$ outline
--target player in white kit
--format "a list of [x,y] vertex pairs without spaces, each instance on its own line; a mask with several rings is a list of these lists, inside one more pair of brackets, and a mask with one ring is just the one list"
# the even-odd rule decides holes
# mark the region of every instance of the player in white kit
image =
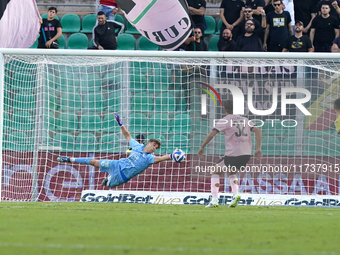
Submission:
[[203,155],[205,146],[212,140],[214,136],[220,132],[225,132],[225,145],[226,149],[224,157],[219,160],[216,165],[214,171],[211,171],[211,185],[212,199],[206,207],[206,208],[218,206],[218,196],[220,181],[220,175],[226,172],[229,178],[233,194],[233,198],[230,207],[235,207],[241,198],[239,192],[239,186],[236,174],[241,167],[245,167],[251,157],[252,147],[251,131],[255,133],[256,148],[254,155],[258,160],[262,157],[261,146],[261,131],[255,124],[244,117],[233,114],[233,100],[227,100],[224,104],[224,109],[226,116],[218,121],[214,128],[207,136],[203,142],[198,153],[199,157]]

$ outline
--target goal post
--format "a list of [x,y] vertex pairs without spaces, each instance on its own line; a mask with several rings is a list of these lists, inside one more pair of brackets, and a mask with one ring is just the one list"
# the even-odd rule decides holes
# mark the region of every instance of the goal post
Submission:
[[[252,157],[247,168],[239,172],[240,190],[242,194],[241,205],[287,205],[338,206],[340,187],[340,165],[336,162],[340,152],[340,139],[333,124],[336,118],[332,104],[340,96],[339,75],[339,54],[204,52],[200,53],[188,52],[106,51],[10,49],[0,49],[0,119],[3,123],[0,136],[2,146],[0,180],[1,201],[77,201],[204,204],[208,202],[210,193],[210,170],[225,153],[224,133],[218,133],[206,147],[204,157],[197,157],[198,149],[217,121],[225,116],[221,102],[233,98],[235,111],[251,120],[261,129],[263,158],[259,162]],[[118,159],[128,157],[129,146],[113,117],[112,112],[118,112],[133,138],[143,136],[145,141],[151,138],[159,139],[163,144],[157,154],[171,153],[177,147],[187,152],[187,160],[180,164],[169,161],[153,165],[144,172],[123,185],[112,189],[102,188],[101,181],[105,178],[105,174],[91,166],[75,164],[59,164],[56,160],[58,156],[83,157],[94,157],[100,159]],[[222,178],[220,204],[228,204],[231,199],[229,178]],[[238,137],[246,139],[240,125]],[[253,135],[253,153],[255,139]]]

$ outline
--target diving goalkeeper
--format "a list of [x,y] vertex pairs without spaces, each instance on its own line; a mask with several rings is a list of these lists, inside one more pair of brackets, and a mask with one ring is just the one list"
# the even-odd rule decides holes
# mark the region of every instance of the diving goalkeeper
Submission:
[[118,114],[114,113],[115,118],[120,127],[123,134],[128,141],[132,149],[131,153],[128,158],[124,158],[119,160],[98,160],[91,158],[81,158],[59,157],[57,158],[57,162],[78,163],[90,165],[100,169],[100,171],[109,173],[108,177],[103,180],[102,185],[107,186],[111,188],[125,183],[148,168],[151,164],[155,164],[164,161],[172,159],[176,162],[181,162],[185,157],[185,153],[180,150],[176,150],[172,153],[168,155],[158,156],[152,154],[161,147],[161,142],[156,139],[151,139],[148,141],[146,146],[140,144],[135,140],[131,136],[127,129],[123,125]]

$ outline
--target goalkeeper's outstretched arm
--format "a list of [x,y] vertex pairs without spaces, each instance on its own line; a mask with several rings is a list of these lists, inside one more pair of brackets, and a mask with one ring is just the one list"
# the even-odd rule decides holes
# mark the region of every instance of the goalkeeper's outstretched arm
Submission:
[[116,113],[114,113],[114,114],[116,121],[120,127],[122,132],[124,136],[127,140],[129,142],[132,138],[132,137],[129,132],[125,127],[120,119],[119,115]]
[[168,155],[159,156],[155,157],[154,160],[154,164],[164,161],[166,161],[172,159],[170,155],[171,154],[166,154]]

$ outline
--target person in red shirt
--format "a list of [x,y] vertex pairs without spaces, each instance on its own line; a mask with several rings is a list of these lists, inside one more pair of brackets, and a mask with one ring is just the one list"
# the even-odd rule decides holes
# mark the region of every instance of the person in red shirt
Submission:
[[107,18],[107,20],[115,20],[115,16],[119,8],[119,7],[115,1],[116,0],[100,0],[100,2],[99,11],[103,11],[105,14]]

